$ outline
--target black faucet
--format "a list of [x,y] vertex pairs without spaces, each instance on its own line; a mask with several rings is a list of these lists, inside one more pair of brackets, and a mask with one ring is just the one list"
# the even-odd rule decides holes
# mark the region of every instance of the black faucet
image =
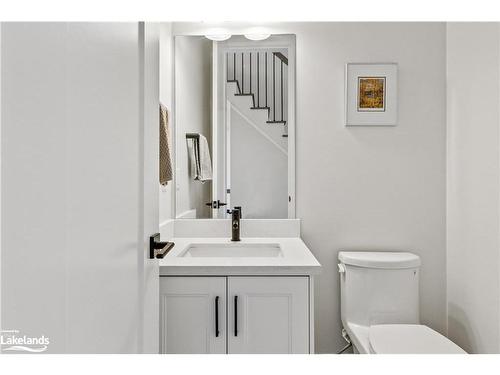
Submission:
[[232,236],[231,241],[240,241],[240,224],[241,212],[241,208],[237,207],[235,207],[231,212],[232,218],[231,222],[232,230]]

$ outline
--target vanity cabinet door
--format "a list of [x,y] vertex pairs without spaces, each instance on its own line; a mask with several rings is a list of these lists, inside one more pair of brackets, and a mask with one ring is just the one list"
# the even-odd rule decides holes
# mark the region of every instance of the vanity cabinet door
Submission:
[[309,353],[309,277],[235,277],[228,277],[228,352],[232,354],[237,353]]
[[160,353],[194,354],[215,353],[222,354],[226,353],[226,277],[160,277]]

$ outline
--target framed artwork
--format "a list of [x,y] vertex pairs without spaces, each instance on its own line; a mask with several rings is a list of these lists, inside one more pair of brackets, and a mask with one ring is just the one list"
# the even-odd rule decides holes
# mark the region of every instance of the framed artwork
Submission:
[[368,63],[350,63],[346,65],[345,76],[345,122],[346,126],[393,126],[397,124],[397,64],[393,63],[376,64]]

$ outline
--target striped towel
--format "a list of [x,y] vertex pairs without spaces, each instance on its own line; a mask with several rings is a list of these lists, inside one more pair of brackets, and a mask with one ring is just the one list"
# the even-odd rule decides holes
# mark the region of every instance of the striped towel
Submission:
[[172,180],[172,166],[169,143],[169,128],[168,113],[167,109],[164,105],[160,103],[160,112],[159,131],[160,135],[159,140],[159,181],[161,185],[165,185]]

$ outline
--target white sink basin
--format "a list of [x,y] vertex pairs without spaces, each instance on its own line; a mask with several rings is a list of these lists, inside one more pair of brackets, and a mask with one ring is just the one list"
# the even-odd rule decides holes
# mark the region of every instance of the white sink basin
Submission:
[[180,257],[217,257],[224,258],[247,257],[262,257],[266,258],[271,257],[282,257],[283,255],[279,244],[258,244],[226,243],[212,243],[210,244],[192,244],[188,246],[186,250],[179,254]]

